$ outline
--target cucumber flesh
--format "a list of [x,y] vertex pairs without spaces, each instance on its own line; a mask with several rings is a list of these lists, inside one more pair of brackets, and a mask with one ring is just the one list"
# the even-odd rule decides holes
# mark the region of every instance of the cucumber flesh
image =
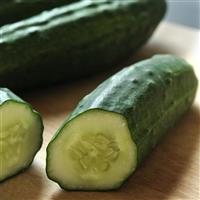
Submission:
[[50,144],[47,151],[51,151],[51,155],[49,155],[48,160],[47,170],[51,177],[50,178],[57,181],[63,188],[73,189],[96,190],[112,189],[120,186],[124,180],[124,178],[129,176],[133,172],[136,167],[137,157],[136,146],[132,139],[128,128],[126,119],[122,115],[112,112],[96,109],[92,109],[80,115],[68,123],[63,127],[59,136],[54,142]]
[[30,165],[32,161],[34,156],[40,147],[42,139],[41,136],[42,124],[38,122],[38,114],[34,113],[28,104],[12,100],[7,100],[2,104],[0,106],[0,182],[16,174],[26,168]]

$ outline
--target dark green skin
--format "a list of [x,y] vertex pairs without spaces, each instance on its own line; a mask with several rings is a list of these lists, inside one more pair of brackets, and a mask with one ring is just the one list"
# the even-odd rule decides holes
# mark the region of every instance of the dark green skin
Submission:
[[[4,87],[8,87],[12,89],[22,89],[41,86],[47,86],[54,83],[67,81],[96,73],[104,70],[115,65],[128,57],[146,42],[153,32],[165,13],[166,5],[164,0],[154,1],[156,0],[114,1],[94,1],[83,8],[76,7],[90,2],[86,0],[83,0],[73,4],[74,6],[70,12],[68,11],[69,5],[60,7],[57,11],[53,10],[30,19],[22,21],[17,24],[7,25],[0,29],[2,33],[0,41],[0,85]],[[106,6],[106,10],[101,9]],[[62,9],[63,13],[59,14]]]
[[[169,128],[173,126],[176,121],[190,108],[196,93],[198,81],[191,66],[182,59],[171,55],[157,55],[151,58],[135,64],[120,71],[102,83],[93,91],[82,99],[76,108],[66,120],[62,126],[63,127],[71,120],[73,120],[81,114],[92,109],[101,109],[121,114],[127,119],[129,128],[137,148],[138,164],[149,154]],[[62,131],[62,127],[53,139],[52,142]]]
[[0,26],[1,26],[19,21],[20,20],[30,17],[39,13],[46,10],[49,10],[55,7],[64,5],[72,2],[76,0],[19,0],[1,0],[0,3]]
[[[36,154],[42,146],[43,140],[42,134],[44,129],[43,122],[41,116],[38,112],[33,109],[31,105],[24,101],[19,97],[11,91],[9,89],[5,88],[0,88],[0,107],[5,105],[8,101],[11,102],[9,101],[16,103],[23,104],[25,106],[29,107],[29,109],[31,109],[33,114],[37,119],[38,123],[40,124],[41,130],[41,136],[40,143],[38,143],[38,147],[37,148],[33,154],[32,160],[23,168],[18,171],[13,172],[10,176],[3,180],[0,180],[0,183],[5,181],[10,178],[19,174],[26,170],[28,168],[29,168],[33,161]],[[17,110],[16,111],[17,113]]]

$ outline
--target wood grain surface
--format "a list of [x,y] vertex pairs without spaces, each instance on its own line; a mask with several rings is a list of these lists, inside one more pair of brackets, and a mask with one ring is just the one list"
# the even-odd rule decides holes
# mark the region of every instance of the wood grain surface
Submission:
[[[56,86],[51,88],[34,91],[27,93],[20,94],[24,99],[32,104],[42,115],[44,119],[45,128],[44,135],[44,142],[42,148],[37,155],[31,167],[23,173],[1,184],[0,185],[0,200],[89,200],[91,199],[98,200],[200,200],[200,90],[199,90],[194,104],[191,109],[176,125],[173,129],[169,130],[165,138],[145,161],[142,165],[119,190],[106,192],[68,192],[64,191],[55,183],[47,179],[45,169],[46,147],[52,136],[69,112],[71,112],[81,98],[92,90],[104,79],[119,69],[119,67],[105,73],[63,85]],[[177,55],[184,58],[194,65],[197,76],[200,80],[200,44],[199,31],[192,29],[167,23],[162,23],[159,27],[149,43],[134,56],[125,63],[128,64],[134,61],[146,58],[158,53],[168,53]]]

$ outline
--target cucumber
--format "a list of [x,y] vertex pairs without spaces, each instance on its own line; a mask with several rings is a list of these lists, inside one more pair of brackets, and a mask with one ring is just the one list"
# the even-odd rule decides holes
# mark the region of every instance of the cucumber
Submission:
[[30,166],[32,162],[35,155],[40,148],[42,143],[42,139],[43,125],[42,120],[38,112],[34,111],[29,104],[25,102],[9,90],[5,88],[0,88],[0,182],[4,181],[9,178],[20,173]]
[[104,70],[115,65],[120,61],[128,57],[146,42],[151,35],[165,13],[165,1],[161,0],[157,1],[153,0],[139,0],[129,1],[117,0],[113,1],[105,0],[98,1],[88,0],[84,0],[60,7],[14,24],[4,26],[0,28],[1,37],[0,38],[0,86],[12,89],[23,89],[44,86],[63,81],[67,81],[96,73]]
[[45,10],[48,10],[58,6],[61,6],[72,2],[75,0],[1,0],[0,3],[0,26],[11,23],[30,17],[39,13]]
[[48,177],[52,180],[57,182],[62,188],[70,190],[106,190],[115,189],[121,186],[124,182],[135,170],[156,145],[169,128],[188,110],[193,101],[197,87],[197,80],[191,66],[182,59],[169,55],[157,55],[151,58],[135,64],[120,71],[102,83],[93,91],[82,99],[76,108],[64,122],[50,142],[47,148],[47,159],[46,170]]

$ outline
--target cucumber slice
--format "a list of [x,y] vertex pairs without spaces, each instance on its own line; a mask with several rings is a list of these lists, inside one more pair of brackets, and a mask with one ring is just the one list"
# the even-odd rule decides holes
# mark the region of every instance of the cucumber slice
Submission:
[[54,180],[63,180],[60,183],[63,187],[71,189],[85,189],[89,190],[105,189],[103,188],[109,189],[120,186],[125,177],[128,177],[133,171],[135,169],[137,160],[136,147],[131,137],[125,118],[117,113],[95,109],[86,112],[80,115],[69,123],[61,130],[62,134],[54,141],[56,142],[50,144],[49,149],[54,149],[49,157],[48,172]]
[[197,80],[191,65],[184,61],[183,59],[168,55],[158,55],[151,58],[135,64],[120,71],[105,81],[87,96],[83,98],[75,109],[65,121],[57,133],[48,146],[47,151],[47,174],[49,178],[57,182],[63,189],[84,190],[105,190],[118,188],[145,158],[159,142],[162,137],[166,132],[190,107],[194,99],[197,87]]
[[43,126],[41,118],[39,114],[32,109],[30,105],[22,101],[19,97],[15,96],[12,92],[7,89],[2,89],[1,87],[0,92],[0,153],[0,182],[5,180],[10,177],[17,174],[22,171],[26,168],[31,164],[36,153],[40,149],[42,142],[42,136]]

